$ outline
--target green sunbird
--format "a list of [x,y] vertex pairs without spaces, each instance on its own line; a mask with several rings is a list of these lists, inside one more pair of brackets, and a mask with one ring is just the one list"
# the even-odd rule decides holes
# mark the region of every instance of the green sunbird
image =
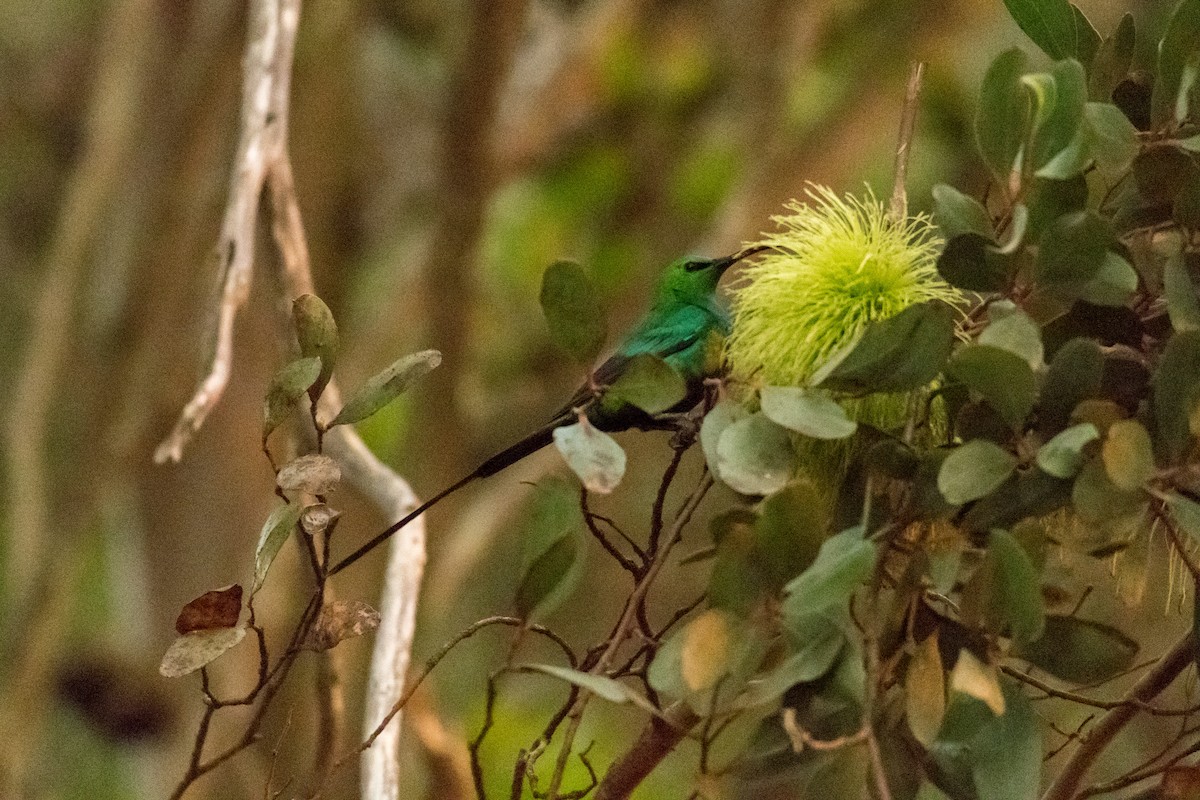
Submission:
[[661,358],[683,377],[687,390],[683,400],[667,412],[685,411],[697,405],[704,393],[704,379],[717,373],[721,366],[721,342],[729,332],[730,318],[716,294],[717,284],[726,270],[738,261],[770,248],[759,245],[719,259],[684,257],[669,264],[660,280],[650,310],[612,355],[593,372],[591,381],[582,386],[548,423],[483,462],[475,470],[429,499],[328,570],[331,575],[344,569],[447,496],[476,479],[488,477],[550,444],[555,428],[574,423],[580,410],[596,428],[607,432],[664,427],[661,422],[633,405],[604,403],[604,388],[614,383],[634,356],[648,353]]

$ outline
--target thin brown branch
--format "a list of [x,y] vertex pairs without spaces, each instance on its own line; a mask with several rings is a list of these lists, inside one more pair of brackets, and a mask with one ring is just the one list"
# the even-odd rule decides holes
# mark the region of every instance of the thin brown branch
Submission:
[[[591,674],[604,674],[622,645],[632,633],[638,618],[638,612],[657,576],[667,562],[670,553],[681,538],[683,531],[714,482],[712,475],[706,470],[700,482],[683,504],[665,535],[661,549],[655,553],[644,575],[626,602],[622,615],[604,649],[588,670]],[[625,797],[700,719],[685,705],[676,717],[653,718],[632,751],[622,758],[605,776],[597,790],[597,798],[604,797],[605,785],[626,792],[612,797]],[[582,689],[568,716],[570,723],[562,744],[547,796],[551,800],[556,799],[567,758],[573,746],[573,739],[583,712],[591,697],[591,692]],[[610,782],[610,778],[622,763],[632,759],[631,763]],[[641,776],[626,787],[624,781],[636,775]],[[633,755],[642,746],[648,748],[645,754]],[[641,765],[646,765],[645,773],[641,772]],[[652,760],[648,763],[644,761],[647,756]]]
[[595,800],[625,800],[701,720],[686,703],[678,702],[664,710],[662,718],[653,715],[643,728],[638,738],[631,746],[607,771],[596,790]]
[[923,62],[912,62],[910,68],[894,164],[894,181],[889,210],[889,218],[893,224],[900,225],[907,219],[907,191],[906,187],[908,167],[915,127],[919,97],[925,66]]
[[1070,800],[1078,795],[1080,784],[1090,768],[1115,737],[1133,718],[1139,711],[1138,703],[1147,703],[1168,687],[1192,662],[1196,644],[1194,636],[1190,633],[1180,639],[1158,662],[1155,666],[1138,680],[1125,696],[1125,702],[1119,707],[1109,710],[1094,726],[1042,796],[1042,800]]
[[[1001,670],[1014,679],[1045,692],[1046,696],[1065,700],[1089,707],[1106,710],[1129,706],[1153,716],[1173,717],[1171,716],[1190,716],[1200,711],[1200,706],[1195,705],[1180,709],[1164,709],[1149,703],[1130,699],[1107,701],[1094,698],[1074,692],[1059,689],[1033,676],[1007,665],[1002,665]],[[1037,697],[1033,700],[1041,700],[1046,698]]]

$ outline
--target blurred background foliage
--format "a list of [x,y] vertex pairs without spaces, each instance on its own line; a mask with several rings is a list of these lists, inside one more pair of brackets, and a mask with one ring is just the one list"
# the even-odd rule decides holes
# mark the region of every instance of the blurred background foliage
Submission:
[[[349,0],[306,5],[295,59],[291,151],[319,289],[342,328],[341,381],[351,387],[402,353],[433,346],[446,355],[431,381],[361,427],[373,449],[428,495],[543,419],[582,377],[550,344],[536,307],[540,273],[554,259],[573,258],[591,270],[619,331],[635,318],[661,265],[683,251],[723,255],[770,227],[769,217],[810,181],[887,196],[908,62],[928,61],[909,187],[913,209],[927,211],[935,182],[978,195],[988,181],[970,135],[977,86],[991,58],[1016,43],[1041,60],[996,0],[811,0],[536,0],[503,2]],[[265,263],[238,328],[233,380],[226,396],[180,465],[155,466],[150,455],[195,386],[218,275],[212,258],[235,142],[246,9],[241,1],[1,0],[0,25],[0,404],[5,422],[0,469],[0,702],[21,728],[0,731],[0,770],[29,797],[161,797],[174,785],[192,739],[200,698],[189,681],[168,683],[154,672],[179,606],[206,589],[246,579],[257,529],[271,504],[271,473],[257,446],[261,396],[282,355],[280,332]],[[430,517],[431,549],[415,662],[473,619],[510,610],[521,545],[509,533],[524,481],[558,468],[551,452],[445,504]],[[455,758],[438,749],[439,734],[454,744],[479,728],[485,677],[508,645],[502,634],[487,634],[454,654],[410,713],[404,767],[414,796],[453,797]],[[307,753],[308,682],[300,674],[258,748],[198,784],[192,797],[258,796],[274,760],[280,776]],[[505,792],[516,748],[532,740],[561,696],[561,686],[535,677],[506,683],[485,759],[490,784]],[[576,644],[603,638],[624,594],[605,591],[621,573],[597,557],[575,597],[556,613]],[[657,436],[630,436],[631,475],[600,511],[633,521],[647,507],[669,453]],[[597,739],[592,761],[604,765],[636,730],[633,711],[606,707],[589,716],[581,740]],[[1102,33],[1132,10],[1140,31],[1160,32],[1169,2],[1079,0]],[[296,613],[303,565],[286,549],[263,601],[267,625]],[[695,754],[686,748],[640,790],[643,797],[687,797]],[[1166,564],[1148,567],[1150,591],[1136,610],[1146,631],[1165,627]],[[370,642],[356,641],[338,649],[352,711],[357,710]],[[346,496],[343,541],[357,541],[380,524],[367,505]],[[704,589],[705,572],[681,570],[659,592],[683,605]],[[341,590],[374,603],[381,557]],[[242,665],[235,657],[218,672],[219,685],[236,692]],[[350,775],[337,796],[356,795]]]

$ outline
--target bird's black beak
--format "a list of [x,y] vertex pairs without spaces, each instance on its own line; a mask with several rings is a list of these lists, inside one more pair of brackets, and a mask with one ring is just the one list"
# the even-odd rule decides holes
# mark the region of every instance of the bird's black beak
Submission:
[[758,245],[746,248],[732,255],[716,260],[715,266],[717,270],[718,274],[722,274],[730,267],[744,259],[762,252],[773,250],[774,248],[768,245]]

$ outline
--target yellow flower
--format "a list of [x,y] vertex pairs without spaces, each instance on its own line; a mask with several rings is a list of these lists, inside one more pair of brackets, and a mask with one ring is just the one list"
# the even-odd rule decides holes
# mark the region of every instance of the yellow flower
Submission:
[[870,321],[885,319],[914,304],[934,299],[956,302],[959,294],[939,277],[935,263],[942,244],[928,217],[921,215],[896,224],[889,219],[883,204],[870,193],[863,199],[848,195],[843,199],[824,186],[809,185],[806,202],[792,201],[787,207],[790,213],[772,217],[781,229],[759,242],[775,248],[754,260],[741,273],[746,282],[734,289],[734,322],[726,353],[733,377],[766,385],[802,385],[837,350],[859,334]]

